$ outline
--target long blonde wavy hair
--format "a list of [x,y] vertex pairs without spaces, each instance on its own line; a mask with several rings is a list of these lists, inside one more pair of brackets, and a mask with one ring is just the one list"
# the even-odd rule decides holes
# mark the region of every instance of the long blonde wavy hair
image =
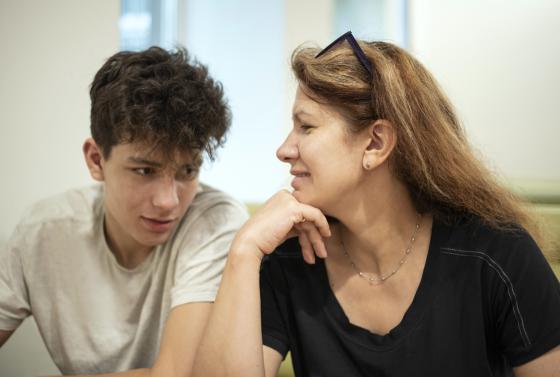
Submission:
[[358,41],[373,67],[373,76],[365,69],[347,43],[343,43],[317,58],[318,48],[300,47],[292,54],[292,69],[298,81],[314,99],[333,107],[349,121],[353,131],[358,132],[378,119],[388,120],[395,126],[397,134],[397,143],[389,161],[395,174],[407,187],[418,210],[423,212],[428,211],[445,221],[457,215],[476,215],[490,226],[508,231],[522,225],[543,249],[551,247],[535,217],[522,200],[502,185],[477,157],[470,144],[450,102],[426,68],[406,51],[390,43],[376,41],[372,42]]

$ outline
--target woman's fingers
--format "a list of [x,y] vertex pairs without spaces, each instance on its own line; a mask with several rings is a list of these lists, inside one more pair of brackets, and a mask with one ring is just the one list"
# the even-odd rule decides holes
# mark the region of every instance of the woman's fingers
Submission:
[[305,261],[310,264],[314,264],[315,262],[315,254],[313,250],[313,248],[309,239],[304,231],[301,231],[298,236],[298,240],[301,247],[302,255]]
[[321,258],[327,258],[327,252],[324,240],[318,229],[315,225],[315,223],[309,222],[304,222],[296,225],[296,229],[305,235],[306,239],[305,243],[309,244],[312,253],[314,254],[313,257],[316,255]]
[[329,225],[327,220],[324,214],[318,209],[309,205],[297,202],[294,198],[294,207],[293,224],[300,224],[309,223],[311,222],[323,237],[330,237],[331,233]]
[[298,239],[301,247],[303,258],[307,263],[314,264],[317,256],[321,258],[327,258],[327,252],[323,237],[330,237],[331,233],[329,225],[325,215],[319,209],[296,201],[292,195],[291,200],[293,214],[292,223],[298,234]]
[[298,237],[300,233],[294,226],[287,234],[282,241],[283,242],[288,239],[295,237]]
[[300,202],[290,193],[286,191],[280,191],[269,199],[252,217],[241,229],[235,239],[240,243],[245,243],[244,249],[258,250],[260,256],[271,253],[276,247],[289,238],[297,235],[300,240],[304,257],[306,261],[313,263],[316,255],[320,257],[326,257],[326,252],[323,237],[329,237],[331,233],[325,215],[318,209]]

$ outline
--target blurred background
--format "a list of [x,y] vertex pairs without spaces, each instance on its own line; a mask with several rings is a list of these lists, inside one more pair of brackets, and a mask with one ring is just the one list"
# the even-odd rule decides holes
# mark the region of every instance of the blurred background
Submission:
[[[388,40],[406,48],[431,70],[455,105],[473,144],[493,170],[550,218],[560,222],[560,153],[557,145],[560,138],[560,1],[553,0],[203,0],[0,0],[0,170],[5,173],[0,192],[0,246],[6,241],[26,207],[37,200],[76,186],[91,183],[81,152],[82,141],[89,136],[89,85],[96,71],[110,55],[120,50],[140,50],[156,44],[169,49],[182,44],[201,62],[208,65],[211,75],[222,82],[234,115],[233,126],[226,145],[216,161],[205,164],[201,179],[232,194],[246,203],[259,203],[289,182],[288,168],[275,159],[275,151],[291,127],[290,110],[296,85],[289,69],[289,57],[295,47],[307,41],[323,47],[343,32],[351,29],[357,38]],[[57,374],[32,320],[27,320],[0,351],[0,375],[4,377]]]

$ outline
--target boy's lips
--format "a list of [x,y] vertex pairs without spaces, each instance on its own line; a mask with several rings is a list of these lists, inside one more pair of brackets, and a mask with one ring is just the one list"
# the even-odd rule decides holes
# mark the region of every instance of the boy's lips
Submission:
[[150,230],[156,232],[166,232],[171,229],[174,225],[177,219],[167,219],[151,218],[142,216],[141,219],[144,225]]

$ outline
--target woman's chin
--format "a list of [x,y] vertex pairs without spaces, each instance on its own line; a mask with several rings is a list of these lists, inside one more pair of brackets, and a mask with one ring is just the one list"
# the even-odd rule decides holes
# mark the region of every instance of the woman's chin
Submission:
[[325,212],[324,210],[324,206],[316,199],[318,198],[314,198],[309,195],[307,195],[301,191],[295,190],[292,194],[296,199],[299,202],[316,208],[322,210],[320,211]]
[[311,205],[312,205],[310,198],[301,191],[299,190],[294,190],[292,193],[292,194],[297,201],[304,204]]

